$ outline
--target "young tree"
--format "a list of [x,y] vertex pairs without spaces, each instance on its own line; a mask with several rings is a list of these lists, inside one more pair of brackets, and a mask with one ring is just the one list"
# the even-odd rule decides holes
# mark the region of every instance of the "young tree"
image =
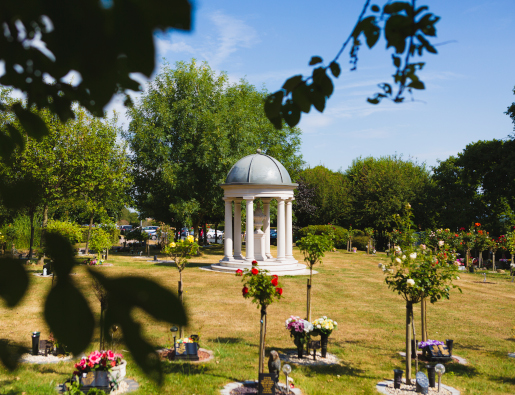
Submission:
[[411,335],[415,328],[413,320],[413,305],[420,302],[424,298],[428,298],[432,304],[443,298],[448,300],[451,288],[456,288],[451,282],[458,278],[455,257],[448,249],[442,239],[439,244],[439,248],[436,253],[424,245],[414,246],[413,214],[410,205],[406,203],[403,215],[395,215],[394,220],[401,231],[399,244],[395,249],[395,253],[391,255],[391,261],[389,265],[379,264],[385,274],[385,281],[389,288],[401,295],[406,302],[406,383],[411,384]]
[[[189,234],[186,239],[175,242],[171,242],[165,247],[164,252],[167,255],[173,258],[175,264],[179,272],[178,293],[180,302],[183,303],[183,290],[182,273],[188,263],[188,259],[192,258],[192,255],[197,253],[199,247],[193,236]],[[180,326],[180,338],[184,337],[184,330],[183,326]]]
[[311,322],[311,298],[312,274],[313,266],[318,263],[322,265],[322,259],[325,255],[325,252],[330,251],[333,247],[333,243],[331,235],[317,235],[313,233],[308,233],[308,235],[297,242],[297,244],[304,255],[304,261],[309,264],[310,273],[310,277],[307,282],[307,321]]

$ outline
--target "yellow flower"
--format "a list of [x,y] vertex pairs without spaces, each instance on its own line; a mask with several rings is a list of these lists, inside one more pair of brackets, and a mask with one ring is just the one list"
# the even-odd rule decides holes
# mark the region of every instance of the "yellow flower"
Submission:
[[187,241],[191,243],[195,242],[194,241],[194,237],[192,235],[188,235],[187,237]]
[[176,243],[175,242],[171,242],[169,245],[170,248],[175,248],[176,247]]

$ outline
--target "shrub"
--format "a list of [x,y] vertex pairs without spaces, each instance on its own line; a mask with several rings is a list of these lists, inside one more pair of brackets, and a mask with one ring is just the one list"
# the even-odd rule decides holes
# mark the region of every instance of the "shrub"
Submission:
[[104,249],[108,249],[112,246],[111,235],[103,229],[99,228],[95,228],[92,233],[90,244],[91,248],[96,251],[99,256]]
[[369,240],[368,236],[354,236],[352,239],[352,246],[358,248],[356,249],[366,251],[367,249],[368,240]]
[[75,223],[63,221],[54,220],[50,220],[47,225],[46,231],[56,233],[62,236],[68,240],[72,245],[77,243],[82,240],[82,234],[83,230],[81,226]]

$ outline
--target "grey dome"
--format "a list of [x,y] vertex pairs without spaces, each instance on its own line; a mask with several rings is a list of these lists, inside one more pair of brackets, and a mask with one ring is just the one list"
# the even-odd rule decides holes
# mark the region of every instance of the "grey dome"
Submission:
[[238,161],[230,170],[226,179],[226,184],[292,184],[291,179],[287,171],[283,165],[273,157],[266,155],[260,153],[258,149],[258,153],[246,156]]

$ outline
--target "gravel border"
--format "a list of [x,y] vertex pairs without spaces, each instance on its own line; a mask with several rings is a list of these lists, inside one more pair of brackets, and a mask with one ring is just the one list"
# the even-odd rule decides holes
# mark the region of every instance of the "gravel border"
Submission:
[[[388,395],[393,395],[391,394],[400,395],[412,395],[417,394],[414,389],[410,390],[394,389],[393,386],[393,379],[388,381],[384,381],[377,384],[376,387],[377,391],[383,394]],[[442,384],[441,383],[441,388],[448,391],[451,395],[461,395],[460,391],[452,387]],[[429,387],[428,394],[438,394],[438,384],[436,384],[436,387]],[[442,390],[441,395],[447,395]],[[405,383],[405,379],[403,377],[403,383]],[[411,387],[415,387],[414,385]]]
[[[220,394],[223,395],[231,395],[231,391],[236,388],[244,386],[246,384],[250,384],[259,382],[257,380],[251,381],[253,380],[246,380],[248,381],[240,382],[233,382],[228,384],[224,386],[224,388],[220,390]],[[298,388],[289,389],[291,393],[297,395],[303,395],[302,391]],[[279,386],[283,388],[284,389],[286,388],[284,384],[279,382]]]
[[28,364],[53,364],[61,362],[66,362],[71,361],[74,357],[70,355],[66,357],[59,357],[52,355],[45,356],[43,355],[37,355],[37,356],[27,353],[21,356],[20,362]]
[[292,350],[294,351],[289,351],[285,354],[279,354],[280,359],[285,362],[292,364],[300,365],[305,366],[321,366],[338,365],[340,361],[338,357],[328,352],[327,351],[326,358],[322,358],[320,351],[317,351],[317,359],[313,360],[312,352],[309,356],[305,354],[304,358],[300,359],[298,357],[297,350]]
[[[133,392],[139,389],[139,383],[132,379],[129,379],[125,378],[120,382],[120,386],[119,387],[116,391],[113,391],[109,394],[114,395],[116,395],[124,393],[128,393]],[[59,394],[64,394],[65,390],[64,384],[59,384],[56,388]]]

